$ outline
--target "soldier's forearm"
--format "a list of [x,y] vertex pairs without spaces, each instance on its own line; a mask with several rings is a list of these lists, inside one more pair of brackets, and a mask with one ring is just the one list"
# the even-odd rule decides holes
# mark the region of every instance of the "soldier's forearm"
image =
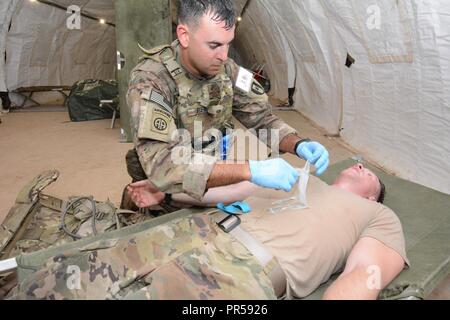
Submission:
[[302,139],[297,135],[295,134],[289,134],[280,141],[280,145],[279,145],[281,153],[282,152],[288,152],[295,155],[296,154],[295,147],[296,143]]
[[231,164],[227,163],[227,164],[218,162],[220,163],[216,163],[210,176],[207,183],[207,188],[219,187],[238,183],[244,181],[249,181],[251,178],[250,168],[248,163],[238,164],[237,163]]

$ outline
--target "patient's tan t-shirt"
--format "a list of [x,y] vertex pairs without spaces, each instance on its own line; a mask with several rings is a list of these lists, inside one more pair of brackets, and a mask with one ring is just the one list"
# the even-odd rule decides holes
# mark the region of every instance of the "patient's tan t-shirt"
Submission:
[[265,210],[271,207],[273,201],[286,198],[295,195],[296,189],[289,194],[283,192],[265,189],[246,200],[252,206],[252,213],[241,217],[243,228],[262,242],[265,246],[278,260],[286,274],[291,293],[297,297],[303,297],[308,295],[312,292],[322,283],[327,281],[332,274],[343,269],[347,258],[359,238],[364,237],[371,237],[380,241],[397,252],[408,262],[406,256],[403,232],[399,219],[392,210],[378,203],[363,198],[333,186],[328,185],[316,177],[311,176],[308,184],[307,195],[308,209],[290,209],[276,213],[269,213]]

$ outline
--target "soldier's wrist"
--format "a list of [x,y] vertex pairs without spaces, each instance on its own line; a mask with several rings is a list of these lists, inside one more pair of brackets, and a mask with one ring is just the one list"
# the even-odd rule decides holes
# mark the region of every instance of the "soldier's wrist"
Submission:
[[246,181],[251,181],[252,176],[251,174],[250,165],[248,161],[247,161],[243,171],[243,179],[241,180]]
[[301,140],[297,141],[294,147],[294,152],[297,152],[297,149],[300,144],[304,142],[309,142],[312,140],[308,138],[303,138],[305,139],[299,139]]
[[168,205],[172,205],[171,204],[173,200],[172,194],[170,193],[164,193],[164,199],[163,197],[162,202]]

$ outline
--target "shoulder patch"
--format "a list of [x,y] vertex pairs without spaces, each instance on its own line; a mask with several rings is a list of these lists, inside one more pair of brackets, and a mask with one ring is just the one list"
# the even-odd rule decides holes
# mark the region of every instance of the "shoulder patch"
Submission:
[[171,134],[177,129],[174,119],[171,114],[165,111],[165,110],[147,102],[146,104],[141,107],[137,137],[140,139],[149,139],[166,142],[169,142],[171,138]]
[[158,92],[154,90],[152,90],[150,96],[148,100],[152,101],[153,102],[164,108],[164,109],[170,113],[172,113],[172,109],[168,101]]
[[240,67],[236,81],[235,86],[242,91],[246,93],[249,93],[252,87],[252,82],[254,82],[253,73],[244,68]]
[[252,84],[251,90],[253,93],[257,95],[261,95],[265,94],[265,92],[262,86],[255,80],[254,80]]
[[152,118],[153,123],[152,126],[152,130],[158,133],[167,134],[168,132],[167,133],[171,119],[167,117],[162,113],[159,113],[155,111],[155,115],[153,119]]

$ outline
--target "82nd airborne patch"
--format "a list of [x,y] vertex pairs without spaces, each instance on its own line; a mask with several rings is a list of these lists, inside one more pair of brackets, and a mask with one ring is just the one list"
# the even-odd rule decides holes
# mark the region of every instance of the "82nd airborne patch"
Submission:
[[155,129],[159,131],[165,131],[167,129],[168,125],[166,121],[167,120],[165,120],[161,118],[156,118],[153,124]]
[[153,114],[151,122],[151,130],[159,134],[165,135],[169,133],[169,126],[171,119],[171,115],[167,113],[164,110],[156,108],[153,110]]

